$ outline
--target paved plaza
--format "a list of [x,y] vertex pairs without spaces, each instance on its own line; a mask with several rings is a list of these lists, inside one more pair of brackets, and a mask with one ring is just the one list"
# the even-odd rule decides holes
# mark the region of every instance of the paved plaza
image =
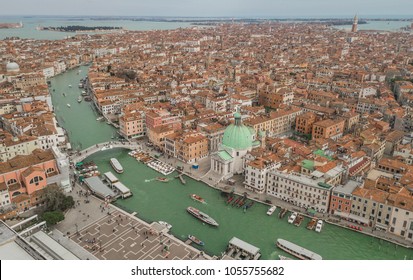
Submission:
[[151,226],[145,224],[132,217],[117,210],[116,210],[77,232],[71,234],[70,238],[84,248],[98,259],[115,260],[160,260],[171,259],[175,260],[190,259],[209,259],[209,257],[203,254],[170,235],[156,230]]

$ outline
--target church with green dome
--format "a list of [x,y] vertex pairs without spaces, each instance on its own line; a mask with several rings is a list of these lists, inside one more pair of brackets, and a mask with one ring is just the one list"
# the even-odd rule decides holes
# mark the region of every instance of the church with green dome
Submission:
[[260,146],[260,141],[256,140],[255,130],[251,127],[242,124],[241,114],[237,111],[234,115],[235,122],[229,125],[225,130],[221,146],[218,152],[211,156],[211,170],[221,175],[223,180],[231,177],[235,174],[242,174],[244,169],[244,158],[246,154],[254,148]]

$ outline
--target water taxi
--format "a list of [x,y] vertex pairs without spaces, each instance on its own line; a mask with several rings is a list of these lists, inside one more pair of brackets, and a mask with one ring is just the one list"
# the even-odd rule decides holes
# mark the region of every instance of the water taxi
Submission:
[[275,205],[273,206],[272,206],[268,209],[267,214],[268,215],[272,215],[274,211],[275,211],[277,207]]
[[191,198],[196,201],[203,203],[206,203],[206,201],[201,197],[195,194],[191,194]]
[[295,212],[293,212],[290,216],[288,220],[288,223],[292,224],[296,218],[297,217],[297,213]]
[[311,251],[293,243],[283,239],[277,239],[276,246],[288,253],[300,259],[305,260],[322,260],[321,256]]
[[293,223],[295,226],[300,226],[304,218],[303,217],[303,216],[298,214]]
[[72,106],[70,104],[66,104],[68,105],[66,106],[70,108]]
[[317,232],[321,232],[323,225],[323,221],[322,220],[318,220],[315,230]]
[[308,223],[306,228],[310,230],[313,230],[316,225],[317,221],[314,217],[309,223]]
[[188,239],[189,239],[193,242],[201,246],[204,246],[205,244],[205,243],[194,236],[192,235],[188,235]]
[[197,209],[192,207],[188,207],[187,210],[188,214],[189,213],[198,219],[204,222],[213,226],[219,226],[219,225],[214,219],[210,217],[206,214],[202,212]]
[[159,224],[165,226],[169,231],[172,227],[172,225],[164,221],[158,221]]
[[157,177],[156,180],[162,182],[167,182],[170,180],[168,178],[164,177]]
[[123,168],[119,162],[116,158],[111,158],[110,161],[110,163],[114,170],[118,173],[123,173]]

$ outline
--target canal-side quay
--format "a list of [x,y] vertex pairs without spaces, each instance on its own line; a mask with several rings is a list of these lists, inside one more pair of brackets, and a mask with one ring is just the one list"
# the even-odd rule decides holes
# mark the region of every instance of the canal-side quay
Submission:
[[[189,233],[205,242],[204,248],[199,248],[211,255],[220,256],[225,249],[230,239],[235,236],[261,249],[263,259],[278,259],[278,254],[286,254],[275,246],[275,239],[284,238],[319,254],[325,259],[413,259],[413,250],[404,248],[377,238],[326,223],[321,233],[307,230],[304,225],[310,220],[305,219],[300,228],[287,223],[286,219],[278,219],[279,207],[271,217],[266,215],[268,205],[261,203],[257,203],[245,212],[238,208],[226,205],[225,198],[220,191],[223,186],[228,187],[223,183],[216,184],[216,178],[204,176],[209,167],[209,160],[205,159],[199,162],[199,170],[195,170],[188,165],[171,158],[163,157],[159,159],[170,164],[184,166],[186,186],[175,178],[176,173],[171,174],[167,183],[160,182],[155,179],[161,175],[128,155],[128,150],[113,147],[88,156],[84,161],[94,161],[98,166],[101,173],[113,171],[108,160],[113,157],[117,158],[124,168],[124,173],[118,175],[119,180],[131,189],[134,195],[126,200],[117,200],[114,204],[130,213],[136,212],[137,217],[148,222],[163,220],[173,225],[171,232],[176,240],[185,241]],[[89,102],[74,103],[79,93],[72,88],[73,94],[64,95],[52,93],[53,105],[59,109],[55,112],[61,125],[67,130],[72,147],[80,150],[101,143],[110,142],[116,130],[104,122],[95,121],[98,116]],[[275,205],[292,210],[300,210],[284,202],[246,191],[241,185],[242,179],[237,177],[235,186],[229,186],[240,195],[247,193],[250,200],[265,201],[269,198]],[[52,88],[56,88],[56,92],[67,91],[67,84],[74,84],[82,77],[72,70],[52,79]],[[193,206],[208,214],[219,222],[220,226],[216,229],[203,224],[184,211],[189,206]],[[206,200],[206,204],[197,203],[190,198],[190,194],[197,194]],[[89,220],[82,226],[78,225],[79,230],[85,229],[99,219]],[[143,142],[138,141],[145,150],[152,152]],[[67,100],[73,100],[71,108],[66,107]],[[100,208],[91,208],[85,211],[96,211]],[[74,223],[69,219],[61,224]],[[68,230],[73,234],[74,224]],[[82,75],[88,71],[82,67]]]

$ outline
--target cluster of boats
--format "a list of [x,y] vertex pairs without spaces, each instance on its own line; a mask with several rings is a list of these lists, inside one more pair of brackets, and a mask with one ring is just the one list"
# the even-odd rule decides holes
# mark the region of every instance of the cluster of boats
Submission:
[[168,164],[167,164],[155,159],[154,159],[146,164],[148,165],[148,166],[157,171],[161,173],[166,176],[174,172],[175,170],[175,168]]
[[255,203],[254,201],[251,201],[246,198],[246,196],[244,196],[230,195],[227,200],[226,203],[227,205],[231,205],[233,207],[241,208],[241,207],[245,210],[246,210],[252,207]]
[[86,178],[94,176],[99,176],[100,174],[100,172],[96,169],[98,169],[97,165],[93,162],[89,162],[85,163],[84,162],[80,162],[76,164],[75,167],[80,177]]
[[288,223],[293,224],[296,226],[300,226],[304,218],[304,217],[296,212],[293,212],[290,216],[288,220]]

